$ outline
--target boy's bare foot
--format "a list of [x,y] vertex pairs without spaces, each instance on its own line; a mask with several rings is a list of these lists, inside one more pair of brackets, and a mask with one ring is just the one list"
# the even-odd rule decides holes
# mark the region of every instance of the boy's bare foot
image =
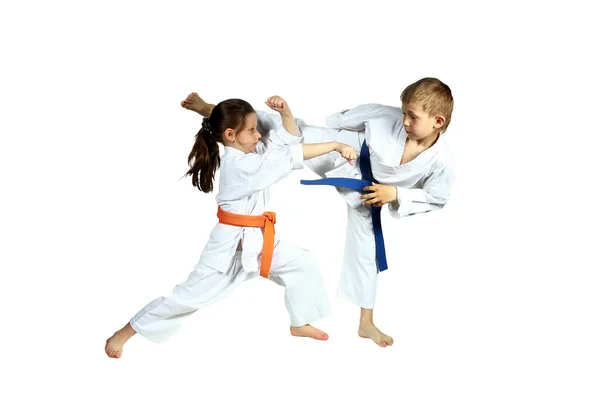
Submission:
[[106,354],[111,358],[120,358],[122,354],[124,344],[136,333],[129,323],[124,327],[116,332],[106,341],[105,350]]
[[308,324],[300,327],[291,326],[290,331],[293,336],[304,337],[308,337],[319,340],[326,340],[329,338],[328,334]]
[[187,98],[180,103],[182,107],[196,112],[200,114],[205,110],[207,104],[196,92],[192,92],[186,97]]
[[393,345],[393,338],[383,333],[372,323],[361,323],[358,331],[358,335],[363,338],[369,338],[373,340],[377,344],[381,347],[385,347]]

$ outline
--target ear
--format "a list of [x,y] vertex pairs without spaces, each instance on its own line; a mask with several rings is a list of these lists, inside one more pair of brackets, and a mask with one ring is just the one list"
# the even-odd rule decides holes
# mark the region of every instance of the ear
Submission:
[[438,115],[434,117],[435,122],[434,123],[434,128],[438,129],[442,127],[444,125],[445,121],[445,117],[441,116],[442,115]]
[[234,130],[230,128],[227,128],[224,133],[224,139],[228,141],[233,143],[236,139]]

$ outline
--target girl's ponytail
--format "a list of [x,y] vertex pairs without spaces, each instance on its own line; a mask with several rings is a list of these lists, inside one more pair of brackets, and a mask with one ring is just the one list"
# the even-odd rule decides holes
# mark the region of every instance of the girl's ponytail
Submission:
[[195,142],[191,151],[188,157],[188,163],[190,167],[185,176],[191,175],[193,185],[206,193],[213,191],[213,183],[216,170],[220,164],[220,157],[218,144],[216,135],[212,132],[209,118],[204,118],[201,129],[195,136]]

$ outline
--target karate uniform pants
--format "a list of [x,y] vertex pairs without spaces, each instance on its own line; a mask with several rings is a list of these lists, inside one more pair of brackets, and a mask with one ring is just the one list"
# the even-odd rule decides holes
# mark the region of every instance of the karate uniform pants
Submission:
[[[237,251],[229,267],[224,273],[199,263],[183,283],[176,285],[169,296],[156,298],[140,310],[130,321],[132,328],[141,335],[154,342],[162,342],[176,333],[185,319],[199,309],[225,297],[240,283],[260,276],[258,271],[247,272],[242,268],[241,251]],[[281,240],[275,244],[269,279],[285,288],[284,299],[292,326],[301,326],[331,315],[330,307],[316,258],[306,250]]]
[[[378,273],[377,271],[375,241],[370,208],[360,205],[356,209],[347,205],[347,222],[345,247],[340,278],[337,291],[337,295],[362,308],[373,309],[376,297]],[[364,132],[358,132],[343,130],[336,130],[328,128],[312,126],[302,126],[301,130],[304,138],[302,143],[318,143],[335,141],[344,143],[355,148],[358,156],[364,138]],[[303,162],[306,166],[324,179],[326,173],[340,165],[340,155],[336,152],[332,152]]]

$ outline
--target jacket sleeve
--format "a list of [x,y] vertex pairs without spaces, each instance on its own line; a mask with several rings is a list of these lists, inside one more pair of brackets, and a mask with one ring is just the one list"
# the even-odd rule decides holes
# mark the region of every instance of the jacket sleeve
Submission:
[[401,187],[397,187],[397,200],[399,207],[395,208],[393,203],[388,204],[389,211],[392,217],[399,218],[415,214],[427,212],[443,208],[449,198],[454,179],[454,169],[450,164],[436,169],[425,179],[421,188],[417,188],[409,189]]
[[221,174],[228,174],[228,181],[234,183],[227,186],[224,190],[219,193],[221,199],[230,201],[240,199],[267,188],[286,177],[293,169],[301,169],[303,166],[303,155],[302,144],[293,144],[288,146],[280,147],[265,151],[261,154],[255,153],[249,153],[230,162],[225,168],[221,170]]

